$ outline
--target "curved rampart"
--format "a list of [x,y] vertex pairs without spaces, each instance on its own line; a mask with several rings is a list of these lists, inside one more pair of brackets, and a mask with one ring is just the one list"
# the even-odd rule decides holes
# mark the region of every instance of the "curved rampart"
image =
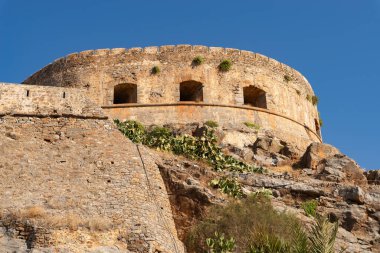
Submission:
[[[179,83],[186,81],[193,80],[203,84],[203,101],[207,103],[217,103],[231,105],[244,105],[243,87],[254,86],[266,92],[266,108],[292,118],[315,130],[315,121],[318,117],[317,108],[307,98],[314,96],[313,90],[305,78],[297,71],[275,60],[259,54],[247,51],[234,49],[202,46],[179,45],[175,46],[148,47],[144,48],[91,50],[72,54],[57,60],[29,77],[24,83],[31,84],[86,88],[91,99],[101,105],[112,105],[114,98],[114,86],[123,83],[137,84],[137,103],[145,104],[152,103],[167,103],[178,102],[180,98]],[[224,73],[219,71],[218,66],[224,58],[231,60],[233,65],[230,71]],[[205,60],[200,66],[194,66],[191,61],[197,56],[202,56]],[[160,73],[155,75],[150,72],[154,66],[160,67]]]
[[105,119],[107,118],[99,106],[89,100],[86,96],[86,92],[79,89],[30,85],[0,83],[0,116],[10,115],[15,116],[48,117],[67,117],[82,118]]

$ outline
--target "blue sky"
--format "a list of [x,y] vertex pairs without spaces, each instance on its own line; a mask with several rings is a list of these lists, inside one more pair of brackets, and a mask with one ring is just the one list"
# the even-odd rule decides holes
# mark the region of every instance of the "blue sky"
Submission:
[[250,1],[198,0],[189,1],[171,0],[152,1],[106,0],[67,0],[63,1],[45,0],[0,0],[0,82],[21,82],[28,76],[55,59],[70,53],[89,49],[177,44],[196,44],[212,46],[232,47],[261,53],[285,63],[300,71],[308,78],[320,100],[319,109],[324,122],[323,133],[324,141],[334,145],[354,159],[363,167],[369,169],[380,169],[380,136],[379,132],[380,118],[380,25],[380,0],[322,0],[316,1],[294,0],[255,0]]

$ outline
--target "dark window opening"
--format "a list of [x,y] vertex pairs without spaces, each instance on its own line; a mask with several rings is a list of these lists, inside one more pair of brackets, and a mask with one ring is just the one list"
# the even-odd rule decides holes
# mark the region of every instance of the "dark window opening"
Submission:
[[203,100],[203,84],[199,82],[193,81],[186,81],[181,83],[180,84],[180,101],[189,101],[202,102]]
[[253,86],[243,87],[244,103],[245,105],[249,105],[262,108],[267,109],[266,96],[266,95],[265,91]]
[[62,97],[65,98],[66,98],[66,93],[64,91]]
[[30,91],[28,89],[26,92],[26,96],[29,97],[30,93]]
[[114,104],[133,103],[137,103],[137,86],[136,84],[132,84],[126,83],[128,84],[120,84],[115,86],[114,89]]
[[316,119],[314,119],[315,123],[315,128],[318,135],[320,136],[320,128],[319,121]]

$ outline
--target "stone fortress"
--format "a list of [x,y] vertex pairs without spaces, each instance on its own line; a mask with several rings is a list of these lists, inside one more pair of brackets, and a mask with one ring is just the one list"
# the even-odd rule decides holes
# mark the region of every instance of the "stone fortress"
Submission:
[[[311,142],[322,142],[317,107],[310,100],[314,93],[308,81],[297,71],[277,61],[256,53],[234,49],[214,47],[180,45],[124,49],[103,49],[71,54],[55,61],[26,79],[22,85],[0,83],[0,152],[5,155],[0,160],[0,167],[2,171],[0,209],[1,215],[28,207],[44,207],[49,218],[68,215],[85,219],[89,217],[108,217],[114,228],[103,235],[110,241],[126,241],[130,250],[147,247],[153,252],[184,252],[182,244],[178,239],[165,186],[157,167],[149,158],[149,150],[142,147],[144,155],[112,125],[111,119],[135,119],[146,125],[182,124],[212,120],[226,127],[252,122],[280,139],[285,140],[304,150]],[[56,231],[35,230],[16,221],[6,223],[3,219],[0,227],[5,227],[13,236],[26,241],[29,248],[36,246],[47,247],[58,244],[73,245],[79,240],[91,242],[91,233],[82,232],[81,239],[65,236]],[[231,60],[231,70],[223,72],[218,67],[223,60]],[[205,60],[201,65],[194,65],[193,58],[200,56]],[[127,237],[119,233],[124,230],[132,231]],[[151,72],[156,66],[161,71]],[[61,238],[72,238],[63,242]]]
[[[25,84],[78,88],[90,99],[100,106],[109,118],[128,119],[136,119],[147,125],[154,124],[183,123],[202,122],[212,119],[222,125],[238,125],[244,122],[252,122],[274,132],[274,135],[294,143],[303,149],[313,141],[322,142],[317,107],[310,101],[314,93],[308,81],[297,71],[275,60],[259,54],[241,50],[226,48],[184,45],[172,46],[150,47],[144,48],[91,50],[72,54],[57,60],[40,70],[24,81]],[[226,72],[219,71],[218,66],[225,59],[232,61],[231,71]],[[193,59],[199,55],[205,60],[199,67],[194,64]],[[151,72],[153,67],[158,67],[161,71],[155,74]]]

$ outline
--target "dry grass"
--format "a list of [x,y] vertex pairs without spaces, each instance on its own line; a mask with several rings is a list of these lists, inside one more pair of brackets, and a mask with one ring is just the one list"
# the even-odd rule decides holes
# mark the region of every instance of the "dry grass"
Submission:
[[42,218],[46,216],[46,212],[44,208],[40,206],[31,206],[33,207],[29,207],[24,210],[20,211],[21,218],[26,219],[31,219]]
[[291,165],[285,164],[287,165],[282,165],[274,167],[271,167],[267,169],[270,171],[280,173],[287,173],[293,177],[293,178],[297,180],[298,179],[301,177],[301,170],[294,169]]
[[89,229],[91,231],[106,231],[112,228],[114,223],[109,219],[98,216],[92,217],[82,217],[77,214],[73,213],[59,214],[49,214],[43,207],[39,206],[30,207],[16,211],[8,212],[2,212],[0,219],[5,222],[9,224],[23,224],[28,223],[40,226],[49,229],[68,229],[72,231],[75,231],[81,228]]
[[112,226],[112,224],[110,220],[106,218],[100,217],[95,217],[88,220],[88,228],[92,231],[105,231],[111,228]]

